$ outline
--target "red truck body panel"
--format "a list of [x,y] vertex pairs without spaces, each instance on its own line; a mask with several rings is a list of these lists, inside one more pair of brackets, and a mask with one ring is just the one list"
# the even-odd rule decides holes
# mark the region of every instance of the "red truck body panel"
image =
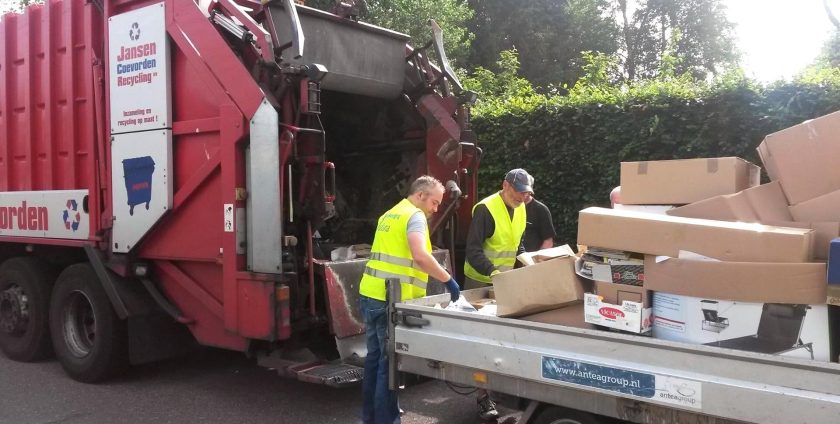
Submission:
[[[109,269],[128,278],[135,277],[125,264],[146,264],[156,286],[177,309],[200,344],[245,351],[252,340],[275,342],[292,336],[292,308],[298,319],[323,326],[322,288],[314,279],[312,218],[298,212],[293,233],[308,250],[285,263],[309,261],[299,272],[254,273],[247,270],[248,259],[235,233],[224,229],[224,205],[246,210],[246,149],[249,145],[251,121],[260,107],[276,109],[281,129],[278,157],[281,219],[290,220],[292,195],[299,205],[316,198],[314,176],[327,161],[311,116],[300,118],[298,101],[299,79],[286,90],[269,89],[252,52],[233,43],[191,0],[105,0],[100,7],[90,0],[49,0],[43,5],[30,6],[21,14],[6,14],[0,22],[0,192],[28,192],[66,190],[88,190],[89,238],[81,240],[0,236],[0,242],[27,243],[75,248],[95,243],[109,262]],[[112,236],[117,215],[114,193],[122,189],[123,169],[112,169],[112,149],[119,134],[111,128],[110,78],[118,73],[109,58],[109,18],[152,5],[165,6],[165,27],[168,40],[172,121],[160,129],[171,132],[171,206],[128,254],[117,250]],[[459,106],[449,94],[443,95],[424,85],[416,105],[406,94],[396,99],[365,98],[358,109],[393,112],[381,117],[397,118],[391,141],[423,139],[417,162],[406,179],[429,173],[444,181],[469,175],[459,182],[475,194],[475,177],[460,162],[442,158],[441,153],[458,145],[461,129],[453,118]],[[347,115],[358,112],[355,98],[344,93],[331,97],[334,106]],[[347,160],[345,169],[379,166],[363,158]],[[470,198],[459,205],[460,221],[467,220],[475,199]],[[375,146],[361,131],[369,125],[358,115],[358,138]],[[226,10],[237,9],[230,0],[221,0],[212,6]],[[344,149],[342,127],[337,127],[335,146]],[[259,10],[259,2],[236,0]],[[377,217],[383,210],[362,211]],[[293,168],[299,177],[287,182]],[[382,208],[364,204],[369,210]],[[441,217],[432,228],[444,223]],[[395,59],[402,66],[402,54]],[[456,235],[463,240],[463,228]]]
[[105,166],[100,162],[103,143],[101,102],[96,101],[101,95],[103,36],[101,15],[84,1],[51,1],[27,8],[24,14],[7,14],[0,21],[0,130],[0,191],[20,191],[86,189],[90,191],[91,237],[99,231],[100,178],[104,178]]

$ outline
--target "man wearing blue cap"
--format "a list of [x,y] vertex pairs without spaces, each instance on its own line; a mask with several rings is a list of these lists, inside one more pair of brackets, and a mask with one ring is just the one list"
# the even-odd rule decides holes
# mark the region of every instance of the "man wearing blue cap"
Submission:
[[[466,243],[465,282],[465,289],[485,287],[492,283],[491,276],[514,268],[517,254],[525,251],[522,242],[527,223],[525,203],[533,196],[533,178],[523,169],[513,169],[507,173],[502,184],[502,189],[477,203],[473,209],[473,216]],[[499,415],[485,390],[480,390],[478,399],[479,415],[484,419],[493,419]]]

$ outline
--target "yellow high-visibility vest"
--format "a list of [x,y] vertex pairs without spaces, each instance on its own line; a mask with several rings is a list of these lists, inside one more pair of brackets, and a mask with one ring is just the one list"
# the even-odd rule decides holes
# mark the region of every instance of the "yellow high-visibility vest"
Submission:
[[[419,269],[414,262],[408,242],[407,233],[407,225],[410,217],[415,213],[421,210],[415,206],[407,198],[403,200],[379,218],[370,257],[361,280],[359,291],[361,295],[382,301],[386,300],[385,278],[397,278],[401,284],[401,300],[408,300],[425,296],[428,279],[428,275]],[[431,252],[432,248],[428,228],[425,234],[427,252]]]
[[[512,269],[516,260],[516,256],[526,225],[526,211],[524,203],[514,209],[513,218],[510,217],[501,194],[498,192],[483,199],[474,206],[472,213],[479,204],[485,204],[493,219],[495,229],[492,236],[484,240],[483,247],[484,253],[498,271],[502,272]],[[465,275],[474,280],[486,283],[491,283],[491,276],[481,274],[469,264],[469,261],[465,261]]]

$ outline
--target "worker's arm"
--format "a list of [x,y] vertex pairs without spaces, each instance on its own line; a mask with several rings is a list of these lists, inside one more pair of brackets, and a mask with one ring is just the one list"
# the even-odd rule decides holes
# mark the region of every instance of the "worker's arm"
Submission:
[[475,207],[467,238],[465,253],[467,262],[477,271],[483,275],[489,275],[496,269],[484,252],[483,248],[484,240],[492,236],[495,230],[495,225],[492,216],[487,208],[484,204],[480,204]]
[[415,263],[423,272],[442,282],[446,282],[451,278],[449,273],[442,267],[426,249],[426,243],[425,234],[420,232],[411,232],[407,233],[409,246]]
[[554,242],[553,238],[548,238],[544,240],[543,239],[542,245],[541,243],[540,249],[545,249],[553,247]]

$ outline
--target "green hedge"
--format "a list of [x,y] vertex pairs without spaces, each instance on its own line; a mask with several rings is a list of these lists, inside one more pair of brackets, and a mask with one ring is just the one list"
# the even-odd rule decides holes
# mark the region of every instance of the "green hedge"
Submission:
[[626,161],[731,156],[739,156],[760,165],[755,149],[765,135],[806,120],[840,109],[840,78],[834,74],[764,87],[742,77],[711,86],[686,89],[685,83],[653,83],[625,91],[579,93],[571,97],[542,98],[537,101],[503,100],[477,107],[473,125],[484,152],[479,173],[480,194],[485,195],[497,190],[506,171],[517,166],[527,169],[536,179],[536,197],[548,205],[552,212],[559,243],[575,244],[578,211],[589,206],[609,206],[609,191],[619,184],[619,162]]

